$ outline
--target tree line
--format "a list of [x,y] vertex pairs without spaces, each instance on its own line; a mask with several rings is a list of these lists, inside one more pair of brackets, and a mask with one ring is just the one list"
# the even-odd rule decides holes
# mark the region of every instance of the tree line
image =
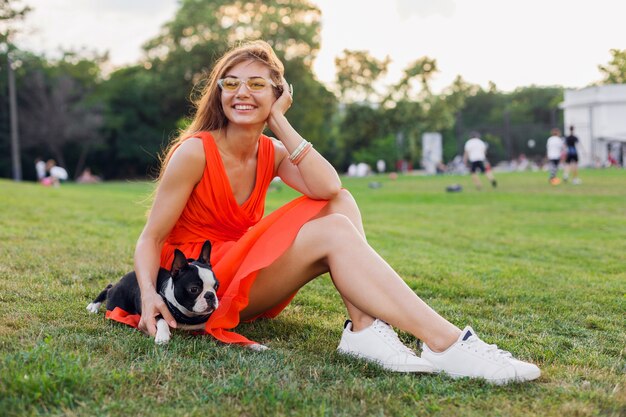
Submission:
[[[186,125],[193,111],[193,102],[214,60],[234,44],[251,39],[267,39],[285,64],[287,78],[295,87],[295,104],[288,113],[293,125],[342,172],[352,162],[374,163],[381,158],[392,168],[399,159],[418,167],[421,156],[421,134],[434,131],[443,133],[445,162],[460,153],[469,131],[478,129],[490,146],[491,162],[513,158],[523,153],[530,157],[542,158],[550,128],[562,125],[562,115],[558,108],[564,90],[560,87],[521,87],[512,92],[501,92],[494,83],[485,88],[469,83],[459,75],[450,86],[435,95],[429,84],[438,70],[436,59],[419,57],[405,69],[403,77],[394,85],[384,85],[382,81],[392,60],[375,58],[366,51],[344,51],[335,61],[337,71],[336,88],[332,91],[314,77],[312,66],[320,47],[321,10],[307,0],[282,1],[182,0],[174,17],[164,25],[158,35],[144,44],[144,56],[136,63],[105,74],[108,56],[82,51],[67,51],[55,59],[16,48],[12,40],[21,20],[30,11],[16,0],[0,0],[0,177],[11,177],[10,127],[7,75],[7,53],[11,56],[16,83],[22,165],[25,179],[34,179],[33,161],[36,157],[53,158],[75,178],[86,166],[106,179],[155,177],[160,150]],[[612,50],[613,61],[599,68],[606,83],[626,82],[626,50]],[[538,142],[534,148],[528,144],[531,138]]]

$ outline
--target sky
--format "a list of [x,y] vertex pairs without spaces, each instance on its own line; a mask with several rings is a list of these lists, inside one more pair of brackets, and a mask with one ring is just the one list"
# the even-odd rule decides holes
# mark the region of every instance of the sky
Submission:
[[[626,0],[572,1],[568,0],[310,0],[322,10],[321,47],[313,68],[318,79],[330,86],[335,77],[334,60],[344,49],[365,50],[378,59],[392,58],[385,82],[391,84],[400,80],[403,69],[424,55],[436,59],[439,70],[432,83],[433,91],[440,91],[451,83],[458,74],[466,81],[486,87],[491,80],[503,92],[530,85],[582,88],[603,78],[597,67],[611,60],[610,49],[626,49]],[[177,0],[22,0],[21,4],[27,4],[35,8],[26,21],[26,29],[17,42],[21,47],[53,56],[59,47],[109,52],[112,66],[122,66],[136,62],[142,55],[141,45],[158,34],[161,25],[173,18],[178,4]]]

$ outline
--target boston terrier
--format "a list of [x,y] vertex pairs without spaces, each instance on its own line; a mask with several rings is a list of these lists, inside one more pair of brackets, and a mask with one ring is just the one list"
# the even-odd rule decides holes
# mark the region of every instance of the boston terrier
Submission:
[[[212,270],[210,263],[211,243],[207,240],[203,246],[198,260],[187,259],[181,251],[176,249],[172,266],[170,271],[160,267],[157,277],[156,288],[177,323],[177,328],[188,330],[202,330],[210,316],[218,307],[218,300],[216,294],[219,284]],[[87,310],[93,313],[97,313],[102,303],[106,300],[106,309],[112,312],[116,306],[130,314],[141,314],[141,295],[135,272],[130,272],[121,278],[117,284],[108,286],[87,306]],[[170,339],[170,327],[160,315],[157,320],[157,331],[154,343],[161,344],[167,343]]]

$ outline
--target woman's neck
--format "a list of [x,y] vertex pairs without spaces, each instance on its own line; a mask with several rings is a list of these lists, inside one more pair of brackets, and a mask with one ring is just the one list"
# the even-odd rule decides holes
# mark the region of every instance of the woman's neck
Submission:
[[221,152],[224,152],[233,157],[241,160],[245,160],[256,156],[258,139],[262,133],[263,128],[242,126],[229,125],[217,133],[216,142]]

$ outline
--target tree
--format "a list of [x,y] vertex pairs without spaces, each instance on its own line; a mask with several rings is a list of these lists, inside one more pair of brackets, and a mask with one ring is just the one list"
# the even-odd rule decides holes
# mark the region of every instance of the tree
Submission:
[[453,80],[452,84],[443,90],[443,94],[452,111],[456,112],[463,108],[468,98],[477,94],[480,90],[480,86],[475,84],[471,84],[467,82],[458,74],[457,77]]
[[19,180],[22,176],[19,141],[19,136],[15,122],[9,121],[18,115],[15,102],[15,86],[10,54],[15,48],[11,40],[17,31],[15,24],[21,21],[31,9],[27,6],[21,7],[16,4],[20,1],[0,0],[0,74],[6,76],[0,77],[0,98],[4,99],[0,103],[0,155],[11,155],[11,162],[0,157],[0,174],[13,168],[13,178]]
[[27,13],[29,13],[32,9],[28,6],[21,7],[16,4],[21,2],[18,0],[0,0],[0,44],[9,44],[16,31],[15,27],[13,25],[17,22],[23,20]]
[[[409,64],[405,70],[403,78],[394,86],[393,91],[400,94],[401,99],[411,98],[411,94],[413,90],[413,86],[412,82],[418,78],[421,88],[418,95],[412,98],[420,100],[429,98],[432,94],[429,83],[433,76],[438,70],[436,60],[428,57],[424,56]],[[397,94],[394,97],[398,98]]]
[[104,159],[115,163],[104,166],[104,175],[108,178],[140,177],[156,173],[160,148],[166,144],[170,136],[175,134],[176,123],[184,114],[181,108],[174,115],[164,112],[162,93],[158,87],[158,74],[139,65],[135,65],[121,69],[111,74],[99,89],[98,93],[104,104],[104,124],[102,130],[105,142]]
[[[278,55],[287,60],[300,58],[310,67],[319,48],[321,11],[307,0],[293,0],[289,1],[279,0],[255,1],[211,0],[182,0],[181,6],[173,20],[165,24],[160,35],[145,44],[145,48],[149,59],[167,59],[179,54],[197,56],[199,63],[210,64],[215,55],[221,55],[230,46],[243,41],[255,39],[264,39],[272,45]],[[212,52],[214,56],[203,53]]]
[[65,149],[69,143],[78,143],[82,151],[76,168],[80,170],[89,147],[100,139],[99,130],[102,122],[101,104],[91,99],[99,74],[99,62],[97,57],[82,58],[73,53],[66,53],[60,60],[50,62],[31,53],[21,52],[15,56],[19,65],[16,71],[18,82],[18,103],[20,110],[20,129],[22,141],[25,148],[37,148],[50,154],[63,166],[67,167]]
[[[343,166],[356,160],[370,161],[379,159],[378,155],[385,155],[383,159],[393,156],[397,159],[409,160],[414,164],[418,164],[421,156],[421,134],[430,131],[440,131],[451,128],[454,123],[454,111],[443,96],[433,94],[429,84],[433,76],[438,71],[436,60],[428,57],[422,57],[414,61],[405,69],[403,77],[394,85],[387,87],[387,91],[377,92],[374,87],[380,77],[386,73],[387,67],[390,62],[389,58],[381,61],[369,55],[367,51],[346,51],[336,60],[337,72],[337,81],[344,100],[348,99],[341,130],[344,153]],[[366,103],[349,103],[355,96],[364,99]],[[391,166],[396,161],[387,161]]]
[[611,49],[610,51],[612,58],[607,65],[599,65],[598,67],[604,78],[601,84],[615,84],[626,83],[626,49],[622,50],[616,49]]
[[388,56],[383,60],[379,60],[372,56],[366,51],[356,51],[344,50],[341,56],[335,58],[336,76],[337,83],[339,90],[344,102],[356,102],[361,101],[376,102],[380,101],[380,95],[376,91],[376,82],[387,73],[388,66],[391,61]]

